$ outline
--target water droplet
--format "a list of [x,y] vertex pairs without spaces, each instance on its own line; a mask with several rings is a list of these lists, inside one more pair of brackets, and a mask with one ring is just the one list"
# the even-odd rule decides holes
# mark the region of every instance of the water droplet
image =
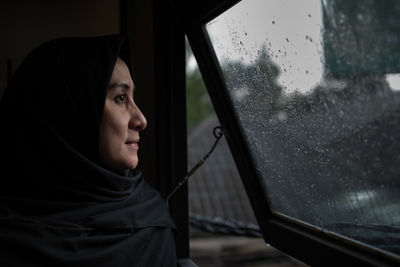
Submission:
[[286,38],[286,41],[289,42],[289,40],[290,39]]
[[307,14],[309,15],[307,16],[311,18],[312,17],[311,14]]
[[272,21],[272,24],[275,24],[275,21]]

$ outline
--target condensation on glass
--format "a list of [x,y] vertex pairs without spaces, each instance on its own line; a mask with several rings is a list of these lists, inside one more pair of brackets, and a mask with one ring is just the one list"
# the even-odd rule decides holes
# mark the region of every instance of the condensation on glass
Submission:
[[278,214],[290,217],[328,232],[334,233],[400,256],[400,2],[393,0],[326,1],[310,0],[245,0],[205,25],[220,64],[235,113],[248,145],[266,196],[273,211]]

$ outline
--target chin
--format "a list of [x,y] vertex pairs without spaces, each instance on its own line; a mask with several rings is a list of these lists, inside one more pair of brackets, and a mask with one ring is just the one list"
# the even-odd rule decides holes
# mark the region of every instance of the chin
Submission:
[[127,167],[132,170],[136,168],[138,164],[138,159],[136,158],[137,159],[132,159],[129,163]]

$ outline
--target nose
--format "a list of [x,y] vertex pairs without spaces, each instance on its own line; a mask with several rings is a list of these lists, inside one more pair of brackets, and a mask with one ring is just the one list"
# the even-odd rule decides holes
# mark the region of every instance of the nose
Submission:
[[139,131],[144,130],[147,126],[147,121],[145,117],[137,106],[136,105],[132,108],[131,115],[128,126],[129,128],[130,129]]

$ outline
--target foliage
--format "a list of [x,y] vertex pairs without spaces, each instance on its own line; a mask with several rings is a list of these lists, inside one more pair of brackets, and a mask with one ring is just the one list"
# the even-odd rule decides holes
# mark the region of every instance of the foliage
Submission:
[[[199,70],[196,65],[196,68],[192,71],[187,71],[186,85],[187,91],[187,120],[188,128],[191,128],[209,116],[215,113],[213,108],[204,83],[203,79]],[[187,61],[192,56],[192,52],[187,42],[186,48],[187,56]]]

